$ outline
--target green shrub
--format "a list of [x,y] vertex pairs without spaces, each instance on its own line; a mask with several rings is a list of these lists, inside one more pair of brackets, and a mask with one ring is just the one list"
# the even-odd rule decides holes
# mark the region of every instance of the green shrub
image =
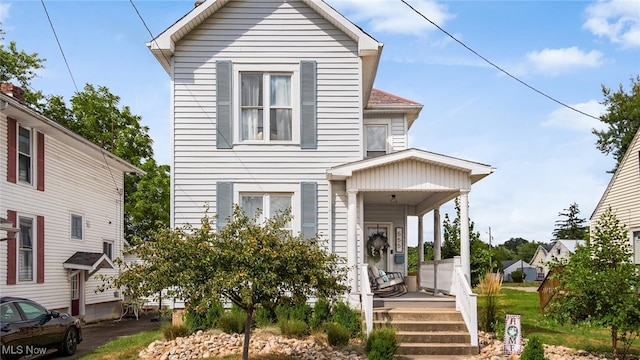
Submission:
[[191,332],[187,326],[183,325],[174,325],[170,323],[164,323],[161,327],[161,331],[163,335],[166,340],[173,340],[178,337],[185,337],[191,334]]
[[311,318],[309,324],[312,329],[320,329],[323,325],[330,317],[330,304],[328,300],[324,298],[319,298],[316,302],[313,309],[313,313]]
[[521,270],[517,270],[510,273],[511,278],[514,283],[522,283],[526,277],[526,274]]
[[361,316],[360,312],[353,309],[346,303],[342,301],[336,303],[334,307],[332,312],[331,321],[339,324],[343,326],[348,329],[352,338],[356,338],[360,334],[362,325],[361,322]]
[[283,320],[287,320],[292,319],[299,320],[303,322],[308,323],[312,312],[312,309],[308,304],[304,303],[303,304],[283,305],[277,305],[275,311],[278,321]]
[[218,320],[224,312],[223,306],[220,301],[215,301],[208,304],[203,303],[197,306],[189,307],[185,313],[184,322],[191,332],[195,332],[197,330],[203,330],[215,328]]
[[398,347],[398,343],[396,335],[395,329],[390,327],[384,327],[386,328],[374,329],[366,339],[365,350],[367,354],[367,359],[372,360],[392,360],[395,353]]
[[218,320],[218,327],[224,332],[229,334],[236,333],[240,334],[244,332],[245,328],[246,314],[243,310],[235,306],[233,306],[230,311],[223,314]]
[[287,319],[285,320],[279,320],[278,324],[282,334],[288,337],[294,337],[298,338],[303,337],[309,334],[309,329],[307,324],[303,321],[296,319]]
[[263,307],[257,307],[254,313],[255,322],[258,327],[262,327],[269,326],[274,324],[276,319],[275,314],[270,309]]
[[342,325],[337,323],[332,322],[327,324],[326,332],[328,337],[328,341],[331,346],[343,347],[349,344],[349,341],[351,337],[350,331]]
[[528,342],[521,355],[520,360],[546,360],[544,353],[544,349],[541,342],[538,337],[533,336]]

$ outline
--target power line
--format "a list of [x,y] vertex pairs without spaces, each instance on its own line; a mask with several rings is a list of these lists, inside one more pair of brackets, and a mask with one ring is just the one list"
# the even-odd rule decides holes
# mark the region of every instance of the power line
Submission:
[[554,102],[558,103],[562,106],[586,116],[597,120],[601,120],[599,118],[584,112],[569,105],[537,89],[513,75],[508,72],[492,62],[459,40],[441,27],[432,21],[411,5],[405,0],[399,0],[420,16],[426,20],[433,25],[442,32],[478,57],[503,73],[525,86],[530,89]]
[[58,37],[53,24],[46,7],[44,0],[41,0],[41,2],[48,20],[50,24],[52,31],[56,40],[61,53],[67,68],[70,76],[75,88],[76,92],[79,92],[78,88],[73,75],[66,57]]

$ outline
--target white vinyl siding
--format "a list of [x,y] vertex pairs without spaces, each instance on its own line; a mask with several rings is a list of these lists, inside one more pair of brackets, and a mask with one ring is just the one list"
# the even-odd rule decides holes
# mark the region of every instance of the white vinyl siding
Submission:
[[[598,219],[610,205],[618,219],[631,231],[638,231],[640,228],[640,131],[635,136],[616,173],[614,174],[610,183],[593,213],[590,220],[591,233],[593,234]],[[629,236],[631,240],[632,235],[630,232]],[[630,246],[635,247],[634,242]]]
[[[203,214],[203,204],[216,204],[217,182],[232,182],[237,195],[237,185],[242,183],[283,184],[294,183],[299,188],[301,182],[316,182],[318,186],[318,232],[326,235],[329,230],[329,198],[326,168],[362,159],[362,138],[361,68],[357,43],[301,1],[248,0],[228,3],[177,43],[173,63],[174,123],[173,130],[173,225],[178,226],[185,223],[198,224]],[[216,61],[231,61],[234,97],[239,97],[239,75],[242,71],[292,75],[292,142],[285,142],[250,144],[240,141],[239,129],[234,129],[233,136],[235,140],[232,149],[217,150],[216,145]],[[301,62],[315,60],[317,73],[317,147],[305,150],[301,147],[300,130],[295,128],[300,122],[300,97],[298,88]],[[240,104],[236,99],[232,106],[234,117],[239,117]],[[294,232],[300,223],[299,218],[294,217]]]
[[[7,265],[0,266],[0,284],[3,296],[16,296],[29,298],[42,304],[48,308],[67,312],[70,305],[70,285],[68,271],[63,268],[63,263],[77,251],[102,253],[103,249],[102,239],[114,239],[114,256],[121,254],[123,225],[121,218],[123,211],[122,199],[116,188],[120,189],[124,188],[122,171],[106,167],[103,158],[96,159],[64,142],[45,133],[45,170],[47,187],[45,191],[38,191],[31,187],[5,183],[2,189],[0,205],[0,216],[6,217],[7,210],[16,210],[18,218],[24,215],[33,218],[34,224],[32,241],[37,255],[36,229],[38,216],[43,216],[45,224],[44,273],[44,283],[36,283],[37,263],[34,257],[33,281],[20,283],[16,272],[17,285],[6,285],[7,273]],[[84,284],[87,312],[86,321],[92,321],[94,315],[89,312],[93,304],[110,302],[116,300],[112,291],[95,293],[95,288],[103,283],[93,275]],[[85,240],[79,248],[77,241],[70,241],[70,215],[72,211],[81,213],[85,221],[83,236]],[[0,143],[0,148],[7,149],[7,119],[0,113]],[[0,159],[0,175],[6,180],[7,157],[3,155]],[[117,270],[103,269],[96,274],[117,275]],[[2,242],[0,257],[6,258],[6,242]]]

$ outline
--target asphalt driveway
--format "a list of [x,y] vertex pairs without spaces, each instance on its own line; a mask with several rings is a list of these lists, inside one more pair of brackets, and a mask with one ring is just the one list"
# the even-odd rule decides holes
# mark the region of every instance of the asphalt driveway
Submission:
[[83,340],[78,346],[76,353],[70,357],[65,357],[56,351],[42,358],[43,359],[74,359],[86,354],[103,345],[119,337],[130,335],[147,330],[160,329],[160,322],[150,320],[149,316],[141,316],[139,320],[134,319],[124,318],[120,322],[106,321],[94,324],[83,325],[82,329],[83,333]]

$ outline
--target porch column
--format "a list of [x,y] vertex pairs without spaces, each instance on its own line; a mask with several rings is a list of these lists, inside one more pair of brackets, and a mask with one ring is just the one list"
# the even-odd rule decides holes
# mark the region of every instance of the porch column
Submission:
[[423,216],[421,213],[418,217],[418,255],[417,278],[418,288],[420,288],[421,280],[421,264],[424,260],[424,250],[423,227]]
[[470,250],[469,227],[469,217],[468,198],[469,190],[462,190],[460,193],[460,215],[461,219],[460,230],[460,237],[461,243],[460,247],[461,263],[462,269],[469,284],[471,284],[470,275]]
[[347,264],[349,268],[349,272],[350,276],[349,283],[352,293],[357,292],[357,275],[358,269],[356,265],[357,259],[357,247],[358,243],[357,236],[357,190],[347,190],[348,198],[347,235]]
[[440,218],[439,207],[434,209],[433,227],[434,239],[434,292],[433,290],[434,295],[439,294],[438,283],[438,264],[441,259],[441,241],[440,222]]

